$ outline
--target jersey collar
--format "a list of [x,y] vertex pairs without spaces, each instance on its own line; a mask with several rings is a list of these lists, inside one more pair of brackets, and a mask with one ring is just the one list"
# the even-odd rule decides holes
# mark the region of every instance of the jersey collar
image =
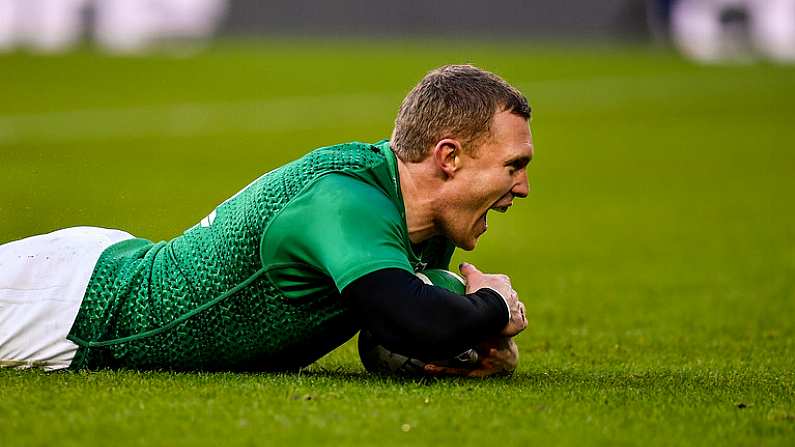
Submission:
[[392,149],[388,140],[384,139],[374,144],[381,151],[385,158],[392,185],[390,193],[397,206],[401,217],[404,240],[411,265],[417,270],[422,270],[424,267],[421,256],[415,254],[414,245],[410,242],[407,224],[405,206],[400,185],[399,169],[398,168],[396,155]]

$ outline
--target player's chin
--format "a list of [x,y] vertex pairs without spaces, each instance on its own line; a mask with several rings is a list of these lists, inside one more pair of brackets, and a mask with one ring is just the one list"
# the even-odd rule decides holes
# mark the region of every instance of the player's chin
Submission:
[[456,244],[458,248],[459,248],[465,251],[470,251],[474,250],[477,241],[467,241],[462,243]]
[[453,241],[456,247],[466,251],[470,251],[474,249],[479,239],[485,232],[487,228],[480,219],[468,228],[462,228],[457,231],[455,231],[448,233],[448,238]]
[[451,237],[450,239],[457,248],[467,251],[470,251],[474,249],[478,240],[471,237]]
[[456,244],[458,247],[466,251],[470,251],[475,249],[478,241],[480,237],[486,231],[484,230],[480,231],[476,231],[472,232],[465,237]]

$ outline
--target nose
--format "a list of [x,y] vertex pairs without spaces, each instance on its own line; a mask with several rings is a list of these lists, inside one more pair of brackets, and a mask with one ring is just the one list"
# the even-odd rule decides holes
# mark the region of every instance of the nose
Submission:
[[511,192],[515,197],[525,198],[529,193],[529,184],[526,170],[523,170],[520,176],[517,180],[512,189]]

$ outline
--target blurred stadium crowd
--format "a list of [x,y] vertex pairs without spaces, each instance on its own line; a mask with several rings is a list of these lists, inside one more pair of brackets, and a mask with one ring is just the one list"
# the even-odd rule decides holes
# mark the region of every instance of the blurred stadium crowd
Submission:
[[77,44],[87,35],[91,35],[100,47],[112,53],[131,53],[142,52],[164,41],[202,39],[210,36],[219,24],[227,4],[226,0],[0,0],[0,50],[10,50],[20,46],[43,52],[59,52],[68,50]]
[[[335,7],[355,9],[357,20],[368,16],[360,10],[372,9],[372,16],[379,14],[379,3],[345,1],[331,4],[321,1],[280,2],[275,0],[0,0],[0,51],[28,48],[39,52],[57,52],[66,51],[90,36],[100,48],[113,53],[141,53],[168,43],[195,43],[211,37],[226,22],[247,17],[272,17],[268,24],[263,23],[254,27],[255,33],[272,33],[274,24],[281,20],[288,25],[276,27],[278,33],[301,21],[336,20],[323,12]],[[615,9],[617,5],[623,5],[624,9],[642,10],[642,14],[629,18],[641,22],[646,37],[653,36],[656,40],[672,44],[689,58],[704,63],[745,62],[763,59],[781,63],[795,63],[795,0],[614,0],[604,3]],[[537,15],[550,14],[551,9],[541,0],[522,2],[497,0],[479,8],[489,8],[496,21],[501,13],[510,17],[518,12],[535,16],[528,26],[546,19]],[[417,2],[412,2],[413,20],[428,27],[435,22],[442,22],[445,8]],[[570,21],[568,29],[585,15],[564,17],[558,12],[547,21],[554,27]],[[230,18],[226,13],[230,6],[242,11]],[[466,28],[459,10],[454,20]],[[588,1],[572,2],[588,9]],[[409,26],[409,33],[422,28]]]
[[660,0],[655,3],[650,15],[652,24],[656,23],[658,35],[667,31],[676,47],[689,58],[702,62],[747,61],[762,57],[780,63],[795,63],[795,0]]

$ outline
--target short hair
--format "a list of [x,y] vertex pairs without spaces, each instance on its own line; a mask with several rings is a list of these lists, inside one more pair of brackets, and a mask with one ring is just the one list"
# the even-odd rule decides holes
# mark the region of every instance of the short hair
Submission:
[[523,94],[496,74],[468,65],[446,65],[431,71],[409,92],[400,106],[391,140],[391,146],[401,160],[409,162],[420,162],[430,154],[429,148],[442,139],[451,137],[459,139],[467,152],[472,155],[482,138],[488,136],[494,115],[499,112],[508,111],[529,121],[531,110]]

